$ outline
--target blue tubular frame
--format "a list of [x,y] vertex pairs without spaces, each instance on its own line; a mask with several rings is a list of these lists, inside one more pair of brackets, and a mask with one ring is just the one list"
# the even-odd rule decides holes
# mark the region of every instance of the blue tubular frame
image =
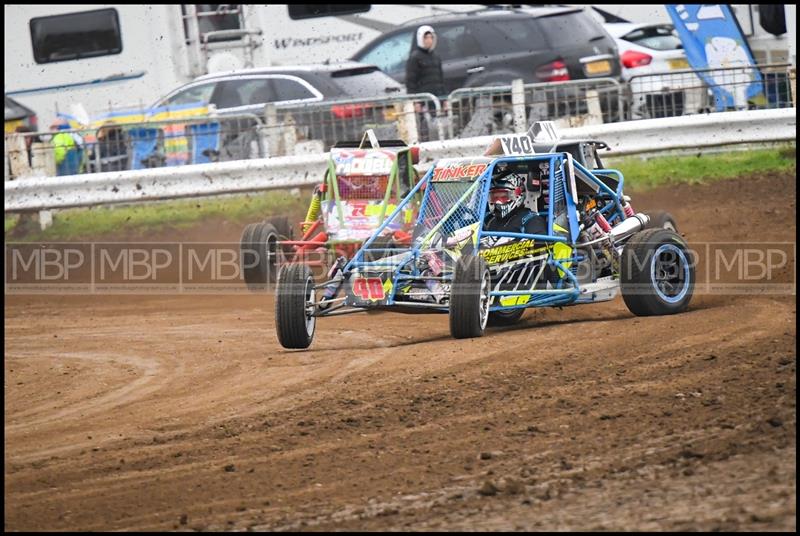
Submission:
[[[588,170],[576,161],[572,164],[585,175],[590,180],[598,186],[602,191],[610,196],[614,202],[613,206],[618,212],[609,216],[605,215],[610,223],[619,217],[622,222],[626,217],[621,202],[623,194],[624,176],[620,171],[612,169],[597,169],[593,171]],[[595,173],[604,174],[612,174],[617,176],[619,180],[616,191],[613,190],[594,175]],[[613,205],[608,205],[599,212],[604,213],[610,210]]]
[[[571,257],[558,260],[552,257],[552,245],[562,243],[574,248],[577,238],[577,208],[570,191],[567,158],[563,153],[542,155],[506,157],[495,158],[475,181],[483,181],[479,202],[479,206],[476,254],[480,251],[481,240],[485,237],[500,237],[530,240],[547,243],[548,253],[547,264],[562,273],[556,289],[490,291],[490,297],[530,296],[526,304],[514,305],[490,305],[490,311],[512,310],[522,308],[573,304],[580,294],[580,285],[575,275],[563,264],[580,261],[574,250]],[[549,165],[549,191],[547,235],[512,232],[484,231],[486,217],[491,178],[497,165],[503,163],[513,163],[523,161],[547,161]],[[428,278],[422,276],[416,262],[420,254],[420,246],[412,244],[408,249],[392,249],[398,257],[397,261],[388,262],[384,259],[373,261],[363,261],[365,251],[380,251],[386,248],[369,249],[373,242],[406,207],[420,189],[431,184],[434,168],[432,167],[363,244],[343,269],[346,278],[353,270],[364,270],[391,271],[392,290],[382,306],[394,305],[397,291],[404,281],[420,281]],[[574,169],[597,186],[604,196],[608,196],[613,202],[602,209],[601,213],[613,213],[607,216],[608,220],[625,219],[622,203],[623,175],[618,170],[602,169],[591,171],[573,160]],[[562,188],[570,229],[568,237],[553,234],[555,195],[558,187]],[[594,173],[612,174],[620,178],[616,192],[596,177]],[[414,227],[422,223],[432,189],[426,188]],[[419,306],[429,309],[433,312],[448,312],[448,306],[437,308],[434,304],[421,302]],[[452,272],[431,279],[446,281],[452,279]],[[562,173],[562,184],[556,184],[556,172]],[[411,274],[400,274],[401,270],[411,267]],[[413,306],[406,300],[399,302],[405,306]],[[568,287],[562,288],[565,282],[571,283]]]

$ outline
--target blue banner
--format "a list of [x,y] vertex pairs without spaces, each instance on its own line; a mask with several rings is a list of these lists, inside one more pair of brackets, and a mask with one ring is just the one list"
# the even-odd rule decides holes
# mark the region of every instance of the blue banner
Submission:
[[[757,68],[748,44],[735,17],[727,4],[680,4],[676,5],[665,5],[683,45],[688,60],[693,69],[720,69],[697,73],[712,90],[715,98],[717,111],[723,111],[727,109],[748,109],[748,103],[764,104],[766,100],[762,75]],[[730,69],[735,67],[743,67],[740,69]]]

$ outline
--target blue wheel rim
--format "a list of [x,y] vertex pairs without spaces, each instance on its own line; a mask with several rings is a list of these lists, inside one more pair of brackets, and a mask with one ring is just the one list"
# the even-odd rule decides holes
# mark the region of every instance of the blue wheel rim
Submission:
[[662,244],[655,252],[651,260],[650,273],[652,285],[657,295],[666,302],[672,304],[680,302],[688,292],[690,284],[690,266],[684,251],[680,248],[672,244]]

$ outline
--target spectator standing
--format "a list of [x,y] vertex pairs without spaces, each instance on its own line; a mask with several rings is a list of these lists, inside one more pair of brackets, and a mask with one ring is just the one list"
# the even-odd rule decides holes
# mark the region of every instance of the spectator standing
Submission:
[[71,128],[67,121],[62,118],[58,118],[51,124],[50,129],[55,132],[50,140],[53,146],[56,166],[58,176],[65,175],[73,175],[81,172],[83,156],[82,139],[77,133],[65,132]]
[[[441,99],[445,98],[445,87],[441,59],[434,51],[437,43],[437,37],[433,28],[429,25],[422,25],[417,30],[412,50],[406,65],[406,80],[407,93],[411,94],[418,93],[431,93]],[[428,140],[430,116],[430,111],[436,111],[431,102],[418,103],[415,106],[420,127],[420,140]]]

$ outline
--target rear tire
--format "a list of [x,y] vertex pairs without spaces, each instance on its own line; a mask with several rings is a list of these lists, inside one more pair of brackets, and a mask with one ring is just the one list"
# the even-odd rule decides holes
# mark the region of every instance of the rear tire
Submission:
[[256,292],[266,290],[269,284],[276,281],[279,256],[279,249],[278,245],[279,235],[274,226],[270,223],[261,222],[248,225],[243,232],[240,243],[241,263],[245,282],[250,290]]
[[293,349],[301,349],[308,348],[312,342],[315,331],[316,317],[309,315],[309,302],[313,303],[316,297],[314,288],[315,282],[310,268],[304,264],[291,264],[281,267],[276,288],[275,309],[276,330],[279,342],[286,348]]
[[274,226],[281,240],[293,240],[294,234],[292,224],[287,216],[276,216],[265,220],[264,223],[268,223]]
[[645,229],[656,229],[660,228],[669,230],[673,232],[678,233],[677,225],[674,219],[670,213],[663,211],[653,211],[647,214],[650,219]]
[[488,326],[509,326],[517,324],[521,319],[524,314],[525,310],[524,308],[510,310],[489,312]]
[[695,278],[694,259],[685,241],[674,232],[661,228],[644,230],[632,236],[623,249],[620,274],[621,292],[626,305],[631,312],[638,316],[645,316],[675,314],[686,310],[692,297]]
[[450,331],[452,336],[457,339],[479,337],[483,335],[489,316],[491,281],[487,266],[483,258],[474,256],[462,256],[457,263],[451,288],[449,308]]

